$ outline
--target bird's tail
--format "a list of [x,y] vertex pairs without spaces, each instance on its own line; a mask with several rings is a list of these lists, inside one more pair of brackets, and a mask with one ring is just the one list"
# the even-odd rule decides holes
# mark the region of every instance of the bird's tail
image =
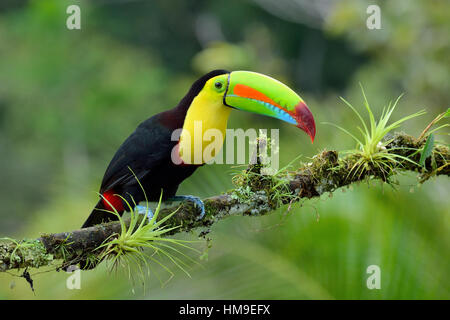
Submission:
[[102,199],[101,198],[83,225],[82,228],[86,228],[92,226],[106,222],[113,221],[117,221],[118,217],[115,215],[111,213],[104,211],[105,209]]

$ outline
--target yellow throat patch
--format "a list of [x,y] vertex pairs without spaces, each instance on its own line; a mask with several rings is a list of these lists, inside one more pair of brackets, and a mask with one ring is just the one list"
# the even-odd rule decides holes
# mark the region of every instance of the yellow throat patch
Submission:
[[199,165],[211,161],[219,152],[223,145],[226,133],[227,123],[231,109],[223,104],[222,99],[222,95],[209,89],[214,78],[207,81],[204,88],[193,100],[187,112],[179,142],[179,156],[185,164],[195,164]]

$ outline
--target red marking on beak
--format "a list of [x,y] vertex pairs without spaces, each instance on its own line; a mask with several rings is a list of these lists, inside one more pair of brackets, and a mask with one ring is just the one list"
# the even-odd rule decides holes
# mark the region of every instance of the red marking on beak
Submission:
[[268,103],[281,109],[287,112],[289,112],[287,110],[267,96],[261,92],[255,89],[245,85],[240,84],[236,84],[234,88],[233,93],[241,97],[254,99],[260,101]]
[[105,209],[106,210],[114,211],[115,210],[119,212],[123,212],[124,211],[124,207],[122,199],[117,195],[115,194],[114,190],[110,189],[103,193],[103,197],[102,201]]
[[304,102],[300,102],[296,105],[295,110],[296,110],[294,116],[298,123],[297,126],[298,127],[307,133],[310,137],[312,142],[314,141],[316,131],[315,122],[312,113]]

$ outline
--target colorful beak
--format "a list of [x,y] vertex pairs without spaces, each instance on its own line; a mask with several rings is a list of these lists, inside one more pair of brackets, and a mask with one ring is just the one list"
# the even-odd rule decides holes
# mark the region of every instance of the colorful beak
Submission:
[[224,96],[224,104],[230,107],[263,115],[273,117],[292,124],[298,127],[307,133],[313,142],[315,135],[315,124],[313,116],[311,112],[302,99],[290,88],[277,80],[262,74],[246,71],[233,71],[228,76],[227,90]]

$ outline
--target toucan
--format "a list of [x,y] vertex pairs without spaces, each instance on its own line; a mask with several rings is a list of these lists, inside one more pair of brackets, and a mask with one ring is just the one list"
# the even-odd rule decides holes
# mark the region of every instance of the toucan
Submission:
[[[208,129],[217,129],[225,136],[229,116],[232,109],[241,110],[276,118],[294,125],[304,131],[313,142],[316,131],[313,115],[301,97],[283,83],[263,74],[247,71],[236,71],[214,70],[204,75],[194,82],[189,91],[174,108],[155,115],[139,124],[135,130],[120,146],[108,166],[101,183],[99,201],[82,227],[84,228],[109,221],[118,220],[117,216],[107,211],[115,211],[120,214],[130,209],[145,213],[151,218],[152,212],[147,208],[138,204],[142,201],[159,201],[161,196],[162,201],[192,201],[201,208],[200,218],[204,217],[204,203],[196,196],[175,196],[179,185],[197,169],[210,159],[201,158],[195,162],[195,145],[190,141],[194,133],[203,135]],[[177,140],[174,134],[176,130],[180,132]],[[201,122],[200,132],[195,126]]]

